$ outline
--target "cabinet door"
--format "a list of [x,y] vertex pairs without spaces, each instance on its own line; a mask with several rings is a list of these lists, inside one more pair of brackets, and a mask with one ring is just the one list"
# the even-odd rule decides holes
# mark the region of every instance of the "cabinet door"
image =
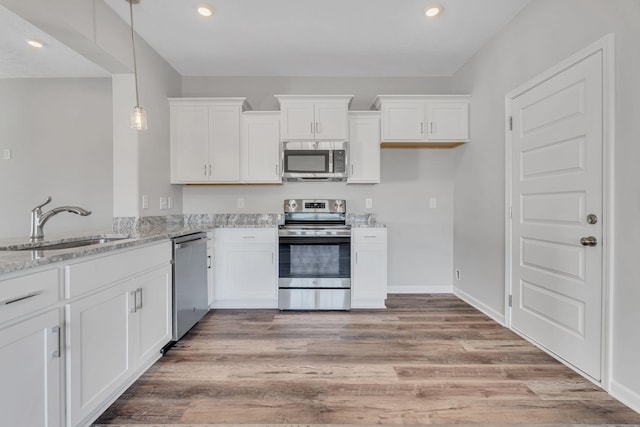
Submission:
[[315,138],[318,140],[347,140],[348,126],[348,105],[345,103],[319,103],[315,104]]
[[207,269],[208,291],[208,306],[212,307],[215,295],[214,292],[214,288],[215,278],[213,266],[214,254],[214,237],[216,233],[212,232],[207,233],[208,238],[207,245]]
[[172,310],[172,293],[171,266],[167,266],[157,269],[135,278],[133,282],[133,288],[136,293],[134,302],[137,306],[135,314],[137,318],[133,329],[136,361],[135,365],[139,366],[159,357],[161,348],[171,340],[172,334],[171,314]]
[[0,331],[0,377],[2,381],[0,388],[0,423],[5,426],[18,427],[30,427],[37,426],[58,427],[62,425],[62,403],[61,398],[63,394],[61,381],[62,361],[60,350],[60,316],[58,310],[53,310]]
[[204,182],[208,181],[209,131],[209,117],[208,106],[171,106],[171,183]]
[[348,183],[380,183],[380,120],[377,118],[352,118],[349,122],[349,156],[350,166]]
[[240,107],[232,106],[211,106],[209,109],[209,122],[210,126],[209,137],[210,144],[209,159],[211,167],[209,181],[214,182],[239,182],[240,178]]
[[467,141],[469,138],[469,125],[468,120],[469,104],[465,102],[461,103],[433,103],[427,104],[428,132],[427,139],[430,141]]
[[281,105],[281,135],[283,140],[311,140],[315,139],[315,127],[314,104],[310,102],[292,102]]
[[386,229],[366,228],[358,228],[353,230],[353,248],[352,260],[353,264],[352,277],[352,308],[385,308],[385,301],[387,293],[387,260]]
[[134,310],[133,297],[130,281],[66,305],[67,387],[67,415],[73,427],[96,415],[96,411],[129,379],[133,366],[130,349],[130,326]]
[[268,118],[246,117],[243,121],[242,137],[241,135],[243,165],[242,170],[242,181],[250,183],[281,183],[280,168],[280,122],[278,117]]
[[423,141],[425,138],[425,131],[424,127],[425,113],[424,103],[396,103],[391,102],[383,104],[382,110],[383,122],[382,126],[383,141],[395,142],[402,141]]
[[267,247],[260,245],[244,245],[240,246],[228,246],[220,258],[220,264],[216,267],[221,274],[220,280],[216,279],[216,303],[226,303],[237,308],[277,308],[277,295],[275,247]]

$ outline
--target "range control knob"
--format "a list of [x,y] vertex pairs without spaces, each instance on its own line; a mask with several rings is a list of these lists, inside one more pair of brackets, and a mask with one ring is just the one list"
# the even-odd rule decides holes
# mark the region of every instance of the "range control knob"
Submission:
[[295,200],[290,200],[288,204],[289,211],[295,211],[297,207],[297,204]]
[[344,210],[343,201],[341,200],[338,200],[334,201],[334,210],[337,212],[343,212]]

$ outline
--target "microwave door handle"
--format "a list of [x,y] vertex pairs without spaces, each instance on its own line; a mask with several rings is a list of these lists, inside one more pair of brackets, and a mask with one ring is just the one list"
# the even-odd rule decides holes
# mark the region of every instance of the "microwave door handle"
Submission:
[[329,158],[328,163],[328,173],[333,173],[333,150],[329,150],[328,155]]

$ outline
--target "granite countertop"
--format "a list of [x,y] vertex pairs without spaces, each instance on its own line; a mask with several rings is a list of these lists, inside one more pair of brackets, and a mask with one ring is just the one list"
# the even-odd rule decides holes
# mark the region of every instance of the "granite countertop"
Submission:
[[[87,239],[118,238],[117,240],[74,248],[47,250],[2,250],[13,248],[28,248],[30,244],[28,238],[4,239],[0,240],[0,275],[7,274],[36,267],[128,248],[169,239],[197,232],[207,232],[217,228],[262,228],[277,227],[284,221],[281,214],[218,214],[216,215],[185,215],[174,222],[167,222],[153,217],[132,227],[120,218],[114,220],[113,230],[94,230],[56,236],[52,235],[47,237],[44,243],[51,244],[70,242]],[[373,214],[356,215],[347,214],[347,224],[355,228],[366,227],[387,227],[377,222]]]
[[70,242],[87,239],[114,238],[125,238],[100,244],[95,244],[73,248],[49,250],[2,250],[14,247],[29,247],[29,239],[12,239],[0,240],[0,275],[19,271],[78,258],[90,256],[160,241],[201,231],[210,231],[212,227],[194,226],[158,226],[133,233],[116,233],[112,231],[104,232],[96,231],[89,233],[51,237],[46,239],[45,243],[50,244]]

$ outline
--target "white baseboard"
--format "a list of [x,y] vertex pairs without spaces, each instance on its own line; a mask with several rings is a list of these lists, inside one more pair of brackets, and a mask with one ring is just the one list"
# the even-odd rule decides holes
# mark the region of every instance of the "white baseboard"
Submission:
[[440,293],[453,293],[453,288],[449,285],[414,285],[412,286],[388,286],[387,291],[388,294],[417,294]]
[[609,392],[611,396],[612,396],[626,405],[635,411],[640,413],[640,394],[619,383],[614,380],[610,381],[610,388]]
[[458,297],[494,320],[503,326],[505,325],[505,318],[504,314],[498,312],[492,308],[463,291],[457,288],[453,288],[453,293]]

